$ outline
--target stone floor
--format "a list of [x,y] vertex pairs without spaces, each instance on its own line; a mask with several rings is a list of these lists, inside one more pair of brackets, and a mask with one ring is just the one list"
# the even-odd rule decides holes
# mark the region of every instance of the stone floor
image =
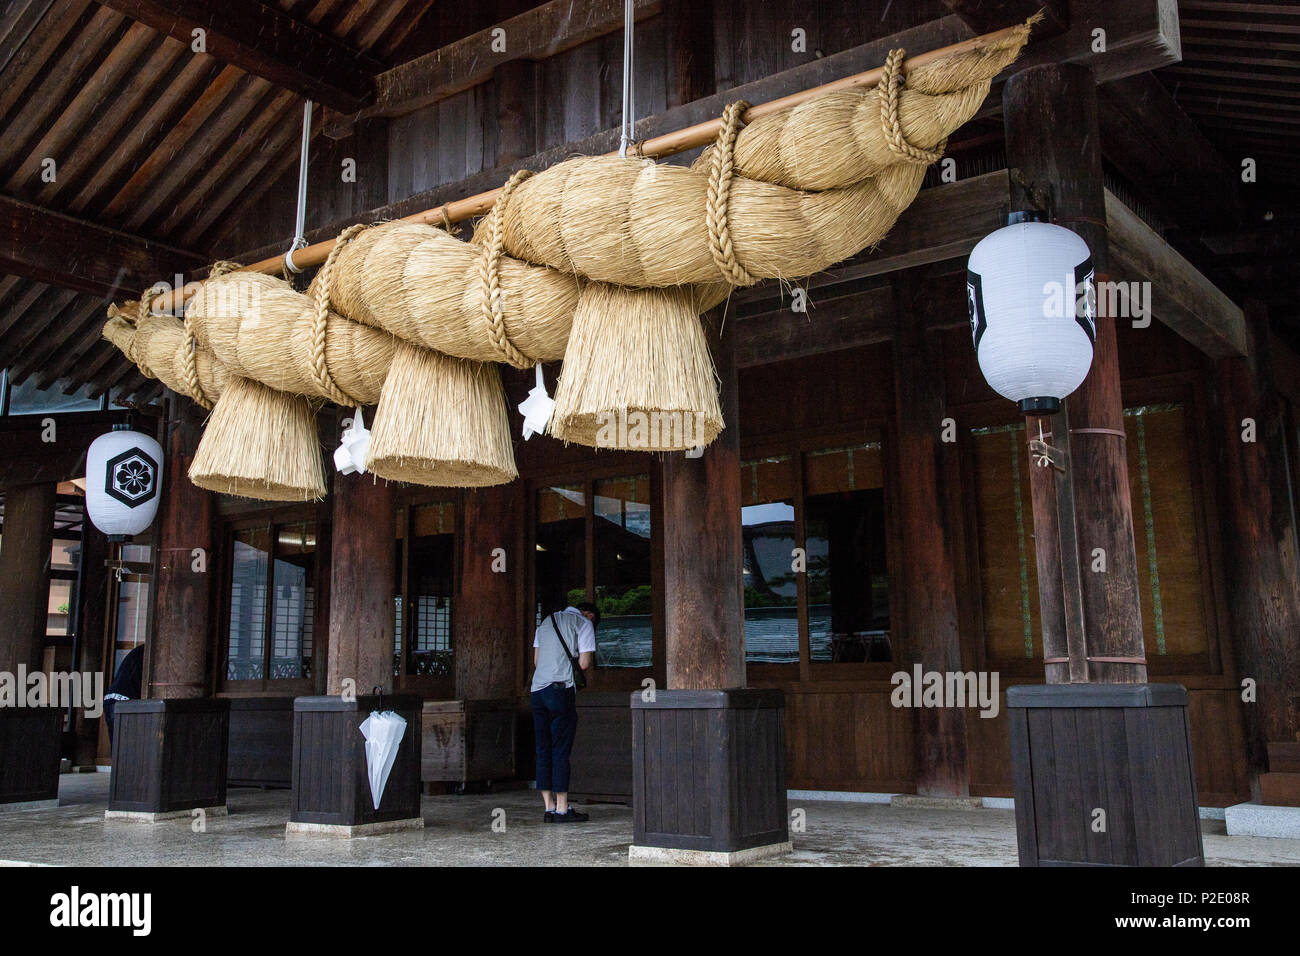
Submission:
[[[589,824],[556,826],[543,824],[537,795],[527,790],[460,796],[431,796],[423,799],[424,830],[346,840],[312,837],[285,838],[289,799],[287,790],[232,789],[228,796],[229,816],[208,818],[205,832],[196,832],[188,818],[152,824],[105,820],[109,778],[107,774],[64,774],[58,808],[0,812],[0,860],[6,863],[97,865],[525,865],[559,863],[604,866],[625,866],[633,829],[628,806],[588,805]],[[798,800],[790,808],[805,810],[806,832],[792,834],[795,853],[755,865],[1016,865],[1014,813],[1000,809],[956,810]],[[1300,840],[1226,836],[1223,821],[1203,821],[1207,859],[1213,865],[1300,865]],[[493,832],[493,820],[501,818],[504,810],[505,832]]]

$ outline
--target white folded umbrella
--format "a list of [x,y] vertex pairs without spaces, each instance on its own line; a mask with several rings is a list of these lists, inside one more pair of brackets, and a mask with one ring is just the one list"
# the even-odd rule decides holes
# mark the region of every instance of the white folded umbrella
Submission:
[[366,740],[365,747],[369,782],[375,810],[379,807],[388,777],[395,761],[399,746],[406,728],[406,720],[394,711],[372,711],[359,728]]

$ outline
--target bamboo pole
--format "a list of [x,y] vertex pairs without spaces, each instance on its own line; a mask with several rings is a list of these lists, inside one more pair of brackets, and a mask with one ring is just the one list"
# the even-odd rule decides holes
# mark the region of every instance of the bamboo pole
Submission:
[[[767,115],[791,108],[826,92],[875,87],[883,74],[883,67],[878,67],[749,107],[742,120],[749,123]],[[713,142],[721,126],[721,116],[646,140],[641,145],[641,156],[657,158],[670,156]],[[497,188],[403,217],[401,221],[440,226],[446,221],[459,222],[486,214],[492,207],[501,191]],[[902,65],[904,72],[921,67],[947,56],[980,50],[985,46],[999,44],[1023,26],[1016,25],[906,58]],[[335,244],[334,238],[307,246],[290,253],[293,265],[302,270],[322,264]],[[151,303],[152,310],[164,312],[176,311],[194,292],[197,284],[191,283],[181,289],[159,295]],[[243,270],[277,275],[285,263],[286,256],[276,256],[245,266]],[[174,301],[178,292],[182,295],[181,302]],[[611,151],[607,156],[617,155],[617,151]]]

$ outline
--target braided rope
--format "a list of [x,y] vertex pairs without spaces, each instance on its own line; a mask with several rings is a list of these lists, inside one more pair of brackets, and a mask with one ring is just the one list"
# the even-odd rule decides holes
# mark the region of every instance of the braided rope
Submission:
[[899,48],[890,52],[882,68],[882,75],[877,88],[881,111],[881,126],[884,137],[891,152],[915,163],[929,165],[941,159],[946,145],[946,138],[933,150],[927,150],[909,143],[903,133],[899,113],[899,94],[905,81],[902,65],[905,58],[905,49]]
[[730,190],[734,175],[734,147],[741,125],[741,117],[749,109],[750,103],[740,100],[726,105],[722,117],[722,125],[712,152],[706,212],[706,221],[710,253],[723,278],[735,286],[753,285],[758,281],[736,259],[729,223],[729,204]]
[[334,245],[316,277],[315,312],[313,319],[311,369],[313,380],[319,389],[337,404],[358,408],[364,403],[343,391],[334,380],[329,370],[326,355],[326,338],[330,307],[330,275],[337,257],[346,244],[358,234],[369,227],[365,224],[356,224],[346,228],[337,238]]
[[500,280],[500,262],[504,252],[505,237],[504,212],[506,204],[517,185],[532,174],[529,170],[522,169],[514,172],[503,188],[487,218],[486,231],[478,266],[482,289],[481,310],[486,323],[489,339],[503,361],[517,368],[527,368],[536,364],[534,360],[524,355],[510,340],[505,329],[503,295]]
[[[197,343],[193,330],[193,320],[187,309],[183,322],[185,337],[185,346],[182,352],[182,370],[189,397],[204,409],[212,409],[214,402],[204,392],[198,372],[196,359]],[[242,269],[242,264],[227,260],[220,260],[213,263],[209,270],[208,279],[215,278]]]

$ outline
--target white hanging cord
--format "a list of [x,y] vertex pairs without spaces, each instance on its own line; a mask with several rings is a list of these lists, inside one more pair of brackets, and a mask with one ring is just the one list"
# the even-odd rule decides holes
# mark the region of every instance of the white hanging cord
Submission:
[[295,236],[290,248],[285,255],[285,265],[292,274],[300,274],[303,270],[298,268],[293,261],[293,252],[308,245],[305,235],[306,202],[310,136],[313,105],[312,101],[307,100],[304,104],[300,157],[300,163],[295,230]]
[[633,67],[634,53],[635,1],[631,0],[625,0],[624,11],[623,90],[622,123],[619,152],[620,157],[625,158],[629,144],[634,142],[633,136],[635,124],[634,85],[634,71]]

